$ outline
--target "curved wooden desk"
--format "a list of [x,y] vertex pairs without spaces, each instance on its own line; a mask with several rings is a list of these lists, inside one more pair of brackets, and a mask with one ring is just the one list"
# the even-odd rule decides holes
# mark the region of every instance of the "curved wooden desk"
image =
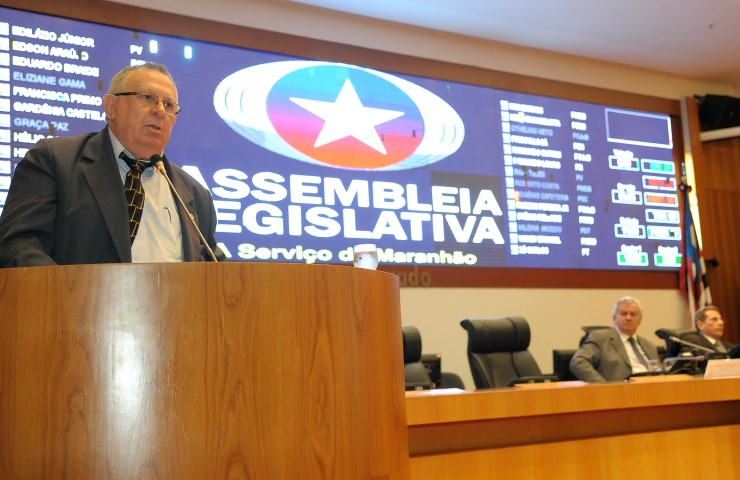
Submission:
[[287,264],[188,264],[183,263],[19,268],[0,270],[0,479],[234,479],[407,479],[408,464],[398,279],[393,275],[348,267]]
[[504,478],[527,479],[580,479],[669,478],[673,480],[705,478],[738,478],[740,474],[740,457],[737,452],[740,435],[740,379],[699,379],[683,376],[647,378],[638,383],[587,385],[577,382],[564,382],[485,391],[454,393],[433,392],[408,392],[406,397],[412,479],[479,479]]

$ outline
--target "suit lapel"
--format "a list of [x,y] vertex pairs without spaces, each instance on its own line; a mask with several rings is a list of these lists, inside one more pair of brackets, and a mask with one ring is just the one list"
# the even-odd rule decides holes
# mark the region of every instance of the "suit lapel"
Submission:
[[[699,337],[701,341],[701,345],[711,349],[716,352],[721,353],[727,353],[728,350],[721,340],[717,340],[713,345],[705,336],[701,335]],[[720,346],[725,347],[724,349],[725,351],[720,350]]]
[[[123,186],[107,128],[92,138],[83,147],[80,154],[81,161],[87,164],[83,168],[84,175],[104,218],[106,226],[121,261],[132,262],[128,222],[128,213]],[[196,261],[201,258],[201,244],[199,236],[186,216],[192,212],[195,216],[194,199],[193,194],[178,172],[173,169],[166,157],[163,157],[163,162],[171,180],[190,212],[185,212],[173,194],[180,219],[183,239],[183,252],[185,260]],[[193,220],[198,221],[197,215]]]
[[123,187],[108,132],[107,127],[83,146],[80,155],[81,161],[87,164],[83,168],[84,175],[104,218],[105,223],[121,262],[132,262],[128,222],[128,214]]
[[611,340],[614,344],[614,345],[620,356],[626,364],[631,368],[631,363],[628,354],[620,337],[616,329],[612,329],[610,336]]
[[635,334],[635,338],[641,350],[644,355],[646,360],[650,360],[651,358],[651,350],[645,343],[642,338],[636,335]]
[[184,181],[179,173],[172,168],[166,156],[163,156],[163,163],[170,179],[173,185],[179,194],[183,202],[188,207],[185,212],[173,192],[173,197],[175,201],[181,225],[183,245],[183,253],[185,261],[198,261],[201,257],[201,244],[200,239],[191,222],[187,217],[192,213],[194,217],[194,221],[198,223],[197,211],[194,204],[194,197],[192,192]]

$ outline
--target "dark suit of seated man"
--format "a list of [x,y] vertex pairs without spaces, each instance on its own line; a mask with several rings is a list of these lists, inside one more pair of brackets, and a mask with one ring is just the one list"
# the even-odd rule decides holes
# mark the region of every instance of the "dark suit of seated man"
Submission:
[[648,372],[648,361],[659,359],[657,347],[645,338],[637,336],[636,332],[642,320],[642,314],[639,300],[633,297],[626,296],[618,299],[614,307],[612,316],[615,328],[592,330],[581,347],[577,351],[571,360],[570,365],[571,372],[580,380],[592,383],[603,383],[615,381],[623,381],[632,374]]
[[[707,306],[697,311],[694,316],[694,325],[698,333],[691,335],[686,335],[683,339],[688,342],[710,349],[720,355],[723,354],[728,355],[734,346],[729,342],[722,340],[724,329],[724,321],[718,308],[713,306]],[[707,352],[696,349],[692,350],[691,346],[683,346],[681,350],[682,353],[688,352],[693,354],[702,355]]]

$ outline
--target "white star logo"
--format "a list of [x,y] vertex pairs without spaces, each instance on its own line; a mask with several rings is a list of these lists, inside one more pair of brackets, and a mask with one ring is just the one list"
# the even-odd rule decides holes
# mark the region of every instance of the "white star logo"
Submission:
[[349,79],[347,79],[335,101],[329,102],[292,97],[291,101],[324,120],[325,122],[316,140],[314,147],[319,147],[347,137],[353,137],[379,152],[383,154],[387,153],[380,137],[374,127],[404,115],[404,112],[374,108],[363,106],[358,95]]

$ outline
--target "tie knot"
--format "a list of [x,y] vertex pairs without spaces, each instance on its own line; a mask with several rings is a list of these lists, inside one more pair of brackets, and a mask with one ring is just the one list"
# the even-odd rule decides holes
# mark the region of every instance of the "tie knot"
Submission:
[[130,157],[123,150],[119,156],[123,160],[124,160],[131,170],[135,170],[141,172],[147,168],[151,166],[151,162],[147,162],[139,161]]

